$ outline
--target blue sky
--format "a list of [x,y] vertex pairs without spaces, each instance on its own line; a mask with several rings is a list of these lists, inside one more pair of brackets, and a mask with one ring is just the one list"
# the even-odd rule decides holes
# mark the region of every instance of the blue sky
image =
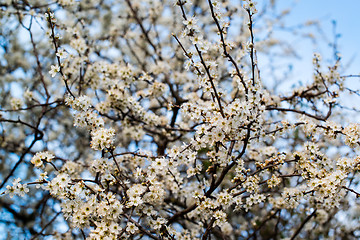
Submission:
[[[299,23],[311,19],[319,20],[323,28],[324,33],[329,37],[332,37],[333,27],[332,20],[336,20],[336,32],[340,34],[340,36],[337,42],[338,46],[338,49],[342,56],[342,64],[348,66],[344,73],[345,74],[360,74],[360,0],[298,0],[294,6],[292,14],[290,14],[288,18],[289,23]],[[311,51],[320,51],[321,54],[331,53],[330,48],[325,44],[320,44],[318,49],[311,49],[310,47],[304,51],[303,62],[307,69],[311,70],[312,66],[310,61],[311,57]],[[346,94],[342,99],[348,107],[359,107],[360,98]],[[355,90],[360,90],[360,78],[349,78],[347,86]],[[290,0],[278,0],[281,5],[289,4]],[[357,113],[354,120],[359,122],[360,118]],[[310,44],[306,44],[303,47],[304,50]]]
[[[286,18],[289,24],[293,23],[294,24],[300,23],[310,19],[319,20],[323,28],[325,34],[330,37],[332,36],[332,20],[336,20],[336,25],[337,33],[341,34],[341,36],[338,40],[339,51],[342,53],[343,59],[346,63],[353,59],[354,61],[349,69],[353,73],[359,74],[360,72],[360,0],[300,0],[295,2],[292,13]],[[295,1],[285,0],[278,0],[281,7],[282,6],[288,6]],[[326,52],[328,49],[323,46],[322,51]]]
[[[311,26],[302,32],[310,32],[317,35],[318,44],[314,44],[309,40],[298,37],[294,37],[281,29],[277,29],[277,37],[290,42],[291,46],[295,48],[300,58],[294,58],[286,57],[274,62],[277,69],[281,68],[286,69],[288,64],[292,64],[293,70],[288,76],[284,77],[285,81],[278,85],[274,82],[280,92],[289,92],[291,87],[295,84],[297,85],[312,81],[313,67],[312,63],[313,53],[318,51],[324,59],[323,66],[326,67],[334,63],[326,60],[333,60],[333,51],[328,42],[334,40],[333,27],[333,21],[336,21],[336,33],[341,35],[337,40],[338,50],[342,57],[341,65],[347,67],[340,75],[355,74],[360,75],[360,0],[277,0],[277,11],[280,12],[285,9],[291,8],[291,13],[284,18],[285,26],[292,27],[304,23],[309,20],[317,20],[320,24],[322,33],[317,29]],[[345,101],[347,107],[355,107],[359,108],[360,97],[351,96],[347,93],[343,97],[341,101]],[[263,81],[267,81],[267,76],[266,68],[269,62],[259,57],[259,64]],[[347,86],[354,90],[360,90],[360,78],[349,78]],[[257,0],[258,6],[262,6],[265,0]],[[360,117],[358,113],[355,118],[360,122]]]
[[[300,55],[301,59],[294,62],[295,72],[297,71],[296,67],[300,65],[302,74],[296,74],[299,76],[306,72],[311,74],[306,76],[311,78],[312,68],[312,57],[314,52],[318,52],[322,54],[324,59],[328,59],[332,57],[332,48],[328,46],[327,42],[334,40],[333,27],[333,21],[336,21],[336,31],[340,36],[337,41],[338,51],[341,53],[343,65],[350,65],[345,73],[360,74],[360,0],[277,0],[277,12],[290,8],[292,12],[283,19],[286,27],[292,27],[297,26],[311,20],[317,20],[321,26],[322,34],[314,27],[309,27],[302,32],[310,32],[317,36],[318,44],[314,45],[310,40],[302,39],[298,37],[293,39],[287,32],[280,30],[277,33],[279,38],[290,40],[291,45],[295,48]],[[262,0],[257,0],[259,6],[262,6],[264,2],[269,2]]]

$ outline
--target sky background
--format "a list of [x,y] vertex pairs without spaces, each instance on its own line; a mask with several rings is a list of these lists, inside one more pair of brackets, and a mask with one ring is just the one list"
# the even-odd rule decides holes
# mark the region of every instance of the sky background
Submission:
[[[321,27],[322,33],[313,27],[308,27],[305,31],[317,34],[318,45],[316,46],[306,39],[294,38],[291,43],[301,55],[301,63],[312,72],[312,65],[311,61],[314,52],[318,52],[324,55],[324,59],[332,56],[332,49],[327,45],[327,41],[333,41],[333,21],[336,21],[336,31],[340,36],[337,41],[338,49],[342,56],[343,64],[349,64],[349,69],[345,72],[356,74],[360,74],[360,0],[276,0],[277,4],[277,12],[287,9],[291,9],[291,12],[284,18],[284,22],[287,27],[292,27],[297,26],[311,20],[318,21]],[[287,39],[290,35],[283,31],[278,31],[279,36]],[[268,1],[260,0],[256,0],[261,7],[263,3]],[[303,70],[301,72],[310,72]]]
[[[337,46],[342,58],[342,66],[345,67],[341,75],[355,74],[360,75],[360,0],[277,0],[277,9],[279,12],[290,7],[291,11],[284,19],[285,25],[289,27],[296,26],[304,23],[309,20],[317,20],[320,24],[322,33],[314,27],[309,27],[306,31],[317,35],[318,42],[315,46],[310,40],[302,39],[299,37],[292,38],[289,34],[281,30],[277,33],[280,39],[287,39],[297,51],[299,58],[293,59],[289,58],[285,58],[284,63],[280,62],[278,65],[286,64],[285,60],[292,64],[293,68],[288,80],[277,87],[281,89],[290,89],[290,85],[309,82],[312,80],[313,68],[312,60],[314,52],[319,52],[322,56],[324,60],[324,67],[334,63],[327,60],[333,60],[333,51],[332,47],[328,45],[328,41],[333,41],[334,37],[333,30],[333,21],[336,21],[336,33],[340,35],[337,41]],[[346,107],[360,107],[360,97],[347,95],[340,100],[345,102]],[[348,82],[347,86],[355,90],[360,90],[360,78],[348,78]],[[265,0],[256,0],[261,7]],[[360,117],[357,113],[355,121],[360,122]],[[259,59],[259,65],[261,71],[261,59]],[[262,75],[263,80],[267,76]],[[267,64],[264,60],[263,64]]]
[[[339,51],[342,55],[345,62],[347,62],[353,59],[353,63],[350,69],[355,71],[356,74],[360,73],[360,0],[301,0],[297,1],[285,0],[278,0],[281,6],[293,6],[292,13],[286,17],[287,23],[296,25],[308,20],[319,20],[323,28],[324,33],[331,37],[332,37],[332,29],[333,27],[332,20],[336,20],[336,27],[337,33],[342,34],[338,40]],[[330,50],[325,48],[324,48],[321,50]]]

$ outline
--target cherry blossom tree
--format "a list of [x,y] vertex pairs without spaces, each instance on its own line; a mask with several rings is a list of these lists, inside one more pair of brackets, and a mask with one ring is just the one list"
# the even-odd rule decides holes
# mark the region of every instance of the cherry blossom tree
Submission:
[[282,18],[289,12],[278,10],[276,0],[262,1],[260,5],[250,0],[82,0],[5,0],[0,3],[0,85],[0,115],[1,235],[14,239],[295,239],[359,239],[359,216],[360,125],[353,120],[358,109],[350,109],[341,102],[347,95],[359,96],[359,90],[349,87],[347,79],[358,79],[358,75],[346,75],[337,48],[332,61],[324,60],[315,52],[313,60],[313,77],[284,90],[272,86],[276,75],[283,81],[290,81],[288,75],[279,76],[276,69],[260,69],[260,60],[292,59],[293,47],[274,33],[283,26]]

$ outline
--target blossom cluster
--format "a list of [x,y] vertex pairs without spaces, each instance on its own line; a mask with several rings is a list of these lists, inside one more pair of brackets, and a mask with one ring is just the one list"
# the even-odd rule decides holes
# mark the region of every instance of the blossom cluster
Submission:
[[29,188],[28,188],[27,184],[22,184],[20,183],[21,179],[19,178],[17,178],[13,180],[12,185],[8,185],[6,188],[6,191],[3,193],[1,194],[8,194],[11,198],[15,196],[13,195],[18,195],[23,197],[25,194],[29,192]]

